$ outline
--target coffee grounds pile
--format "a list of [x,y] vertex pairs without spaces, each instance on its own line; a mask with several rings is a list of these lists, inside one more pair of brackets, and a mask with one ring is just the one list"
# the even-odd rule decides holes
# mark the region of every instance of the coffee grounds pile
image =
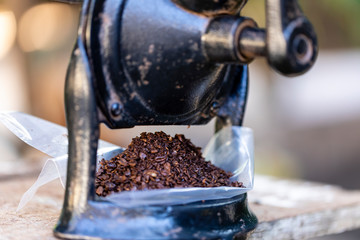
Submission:
[[181,187],[185,188],[190,187],[214,187],[223,186],[242,187],[242,182],[232,182],[228,179],[233,175],[213,165],[202,157],[200,148],[193,145],[190,140],[179,134],[172,137],[163,132],[147,133],[143,132],[140,136],[133,138],[128,148],[118,155],[110,160],[102,160],[97,173],[95,182],[96,194],[100,196],[106,196],[113,192],[117,192],[133,190],[158,189]]

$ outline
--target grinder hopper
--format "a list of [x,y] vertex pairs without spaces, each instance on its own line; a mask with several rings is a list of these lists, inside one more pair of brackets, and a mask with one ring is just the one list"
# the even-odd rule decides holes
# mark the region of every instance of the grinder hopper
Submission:
[[137,125],[180,125],[205,124],[215,117],[217,130],[229,125],[241,125],[246,103],[248,84],[248,63],[257,56],[266,57],[273,68],[284,75],[296,75],[307,71],[314,63],[317,52],[317,41],[312,26],[302,13],[296,0],[266,0],[267,29],[260,29],[252,19],[239,16],[246,0],[91,0],[62,0],[71,3],[83,3],[77,40],[68,70],[65,89],[66,116],[69,135],[69,157],[65,198],[61,215],[54,232],[57,237],[71,239],[166,239],[219,238],[228,239],[245,237],[256,226],[257,220],[247,207],[246,193],[230,199],[171,206],[150,206],[139,208],[121,208],[110,203],[96,199],[94,190],[97,146],[99,135],[99,124],[104,123],[111,128],[128,128]]

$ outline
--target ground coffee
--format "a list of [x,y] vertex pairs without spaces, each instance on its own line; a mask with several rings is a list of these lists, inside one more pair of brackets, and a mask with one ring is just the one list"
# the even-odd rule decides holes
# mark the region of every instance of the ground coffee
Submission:
[[106,196],[113,192],[117,192],[133,190],[158,189],[180,187],[214,187],[223,186],[242,187],[242,182],[232,182],[228,179],[233,175],[213,165],[202,157],[201,149],[193,145],[190,140],[179,134],[172,137],[163,132],[147,133],[143,132],[139,137],[135,137],[125,151],[110,160],[102,160],[96,175],[95,185],[96,189],[96,194],[100,196]]

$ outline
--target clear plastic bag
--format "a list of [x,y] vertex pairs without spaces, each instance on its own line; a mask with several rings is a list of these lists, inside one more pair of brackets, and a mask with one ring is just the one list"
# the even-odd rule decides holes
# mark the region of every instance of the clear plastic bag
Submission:
[[[210,161],[216,166],[233,173],[231,180],[242,182],[246,188],[230,187],[198,188],[180,188],[138,191],[131,191],[118,193],[114,193],[102,199],[123,207],[133,207],[145,205],[170,205],[183,204],[205,200],[226,199],[245,193],[253,188],[253,172],[254,174],[253,155],[254,148],[252,130],[248,128],[232,126],[224,128],[213,136],[204,151],[205,158]],[[58,178],[65,187],[67,162],[67,129],[53,123],[23,113],[13,112],[11,113],[0,113],[0,121],[22,140],[37,149],[53,157],[46,162],[37,180],[34,184],[23,196],[18,207],[18,211],[22,208],[29,202],[36,192],[39,187]],[[102,159],[109,159],[123,151],[123,149],[107,142],[99,141],[98,162]]]
[[[20,112],[0,112],[0,122],[2,123],[20,139],[29,145],[52,157],[46,161],[36,181],[23,195],[18,206],[17,211],[23,208],[32,198],[35,194],[38,188],[60,177],[60,181],[63,187],[65,187],[68,155],[67,157],[68,143],[67,132],[66,128],[42,119]],[[99,143],[98,158],[99,162],[103,158],[108,159],[110,153],[115,154],[114,150],[120,152],[123,150],[117,146],[107,142],[100,140]]]

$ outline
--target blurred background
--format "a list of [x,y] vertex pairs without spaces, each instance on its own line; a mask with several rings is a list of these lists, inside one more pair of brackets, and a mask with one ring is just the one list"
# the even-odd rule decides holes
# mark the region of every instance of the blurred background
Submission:
[[[322,0],[312,1],[301,0],[300,3],[305,13],[313,24],[318,35],[320,49],[318,59],[314,67],[303,76],[289,79],[281,76],[270,70],[264,59],[254,61],[250,66],[250,92],[244,125],[253,128],[255,135],[255,153],[256,173],[291,178],[298,178],[339,185],[348,189],[360,189],[360,0],[348,0],[336,1]],[[80,9],[79,5],[71,5],[39,0],[0,0],[0,111],[14,110],[26,112],[65,126],[63,90],[67,65],[75,40]],[[0,176],[21,170],[26,165],[31,165],[37,175],[43,163],[44,156],[39,157],[39,153],[24,145],[0,125]],[[213,121],[206,126],[176,127],[145,127],[122,130],[109,130],[103,126],[101,132],[104,139],[125,147],[129,144],[131,138],[143,131],[163,130],[170,134],[182,132],[197,145],[204,147],[213,133]],[[250,0],[241,14],[254,18],[260,26],[265,27],[264,8],[264,0]],[[360,231],[354,231],[345,234],[321,239],[359,239]]]

